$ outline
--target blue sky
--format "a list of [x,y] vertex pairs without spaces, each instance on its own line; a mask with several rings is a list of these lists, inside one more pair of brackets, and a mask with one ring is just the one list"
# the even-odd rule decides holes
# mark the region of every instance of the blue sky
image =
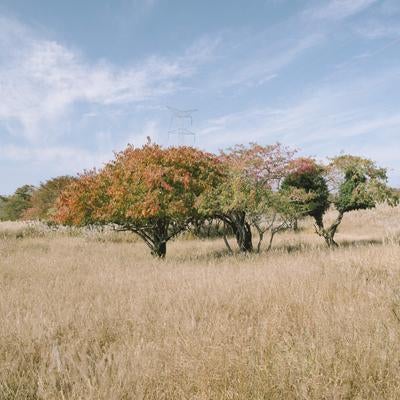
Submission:
[[238,143],[254,141],[264,144],[278,141],[321,159],[344,151],[369,157],[389,169],[391,183],[400,187],[400,0],[267,0],[237,1],[111,0],[60,1],[48,0],[0,0],[0,193],[8,194],[24,183],[36,184],[56,175],[77,173],[83,169],[101,165],[129,143],[141,146],[148,136],[163,145],[174,144],[176,136],[168,141],[170,115],[166,107],[195,108],[193,130],[197,133],[197,146],[213,151]]

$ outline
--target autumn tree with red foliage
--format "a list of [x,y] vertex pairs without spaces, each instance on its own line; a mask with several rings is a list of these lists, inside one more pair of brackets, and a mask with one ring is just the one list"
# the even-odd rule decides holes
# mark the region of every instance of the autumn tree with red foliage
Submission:
[[203,192],[219,185],[222,174],[222,164],[214,155],[189,147],[176,147],[164,148],[155,144],[149,143],[141,148],[136,148],[130,145],[123,151],[117,154],[114,159],[99,171],[94,170],[83,173],[77,181],[72,183],[61,195],[58,202],[58,210],[55,220],[60,223],[82,226],[92,224],[113,224],[120,230],[132,231],[140,236],[149,247],[153,255],[162,258],[166,256],[166,243],[188,227],[190,223],[202,216],[197,206],[198,199]]

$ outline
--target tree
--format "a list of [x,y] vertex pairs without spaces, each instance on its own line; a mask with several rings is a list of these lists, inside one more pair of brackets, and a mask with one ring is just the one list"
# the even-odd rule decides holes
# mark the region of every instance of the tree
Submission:
[[334,222],[328,227],[324,226],[323,221],[316,224],[316,230],[318,234],[324,238],[328,246],[337,246],[334,237],[345,213],[356,210],[360,210],[374,208],[377,204],[385,202],[392,206],[397,204],[399,199],[398,195],[387,184],[387,170],[379,167],[372,160],[356,156],[348,155],[342,155],[332,159],[327,168],[328,183],[331,185],[332,201],[338,213]]
[[61,192],[76,179],[70,176],[61,176],[49,180],[40,184],[40,186],[33,191],[30,201],[30,207],[24,211],[23,216],[24,219],[29,219],[50,220],[55,211],[55,203]]
[[[251,227],[261,222],[263,214],[273,206],[275,197],[274,193],[278,190],[281,181],[285,175],[293,153],[279,144],[262,146],[252,142],[249,146],[238,145],[221,153],[219,158],[224,166],[224,178],[220,185],[205,192],[202,197],[202,209],[208,214],[223,221],[225,225],[231,229],[235,236],[239,251],[244,252],[253,252],[252,232]],[[225,241],[229,251],[230,245]]]
[[2,218],[5,220],[15,221],[21,219],[24,213],[30,206],[30,202],[32,194],[35,190],[34,186],[30,185],[25,185],[16,189],[13,195],[7,197],[3,197],[2,200],[3,205],[2,208]]
[[55,220],[61,223],[77,225],[100,224],[114,224],[118,230],[132,231],[140,236],[148,246],[154,256],[162,258],[166,256],[166,243],[188,227],[191,222],[202,217],[197,206],[198,197],[210,187],[218,185],[222,172],[220,161],[214,155],[189,147],[171,147],[165,149],[158,145],[149,143],[141,148],[135,148],[130,145],[123,151],[115,155],[115,159],[99,171],[94,170],[85,172],[62,193],[58,202]]
[[[327,167],[318,166],[312,159],[299,159],[293,164],[291,173],[287,176],[282,185],[284,187],[293,187],[302,188],[313,195],[309,203],[310,209],[308,214],[314,218],[316,233],[324,238],[329,247],[337,246],[334,237],[345,213],[352,211],[373,208],[379,203],[388,202],[391,206],[398,203],[398,195],[387,184],[387,176],[386,169],[377,167],[373,161],[365,158],[349,155],[342,155],[332,159]],[[324,222],[324,215],[332,204],[338,212],[334,221],[327,227]]]
[[297,205],[304,205],[305,207],[303,215],[307,215],[313,217],[318,225],[322,224],[323,216],[330,206],[329,197],[329,191],[325,176],[325,167],[319,164],[312,158],[301,157],[292,161],[290,165],[289,172],[283,181],[281,186],[282,190],[297,189],[304,190],[308,197],[297,200]]
[[281,188],[277,191],[270,191],[266,201],[262,204],[262,208],[259,213],[250,214],[249,218],[253,227],[257,230],[259,238],[257,246],[257,252],[260,252],[261,244],[265,234],[269,234],[269,238],[268,242],[267,251],[271,250],[274,237],[278,233],[289,229],[293,229],[299,218],[306,214],[309,209],[309,202],[311,198],[310,194],[301,189],[293,188]]
[[5,206],[7,199],[7,197],[5,196],[1,196],[0,194],[0,221],[5,220],[6,218],[5,210]]

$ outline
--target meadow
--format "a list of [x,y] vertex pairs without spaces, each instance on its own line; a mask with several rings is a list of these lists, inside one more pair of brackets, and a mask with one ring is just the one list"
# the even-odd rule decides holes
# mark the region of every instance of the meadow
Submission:
[[301,233],[286,232],[277,236],[272,251],[248,255],[228,255],[222,239],[204,240],[182,237],[170,243],[166,260],[154,260],[142,243],[129,234],[60,232],[22,223],[0,223],[0,399],[197,399],[400,399],[400,209],[381,206],[374,210],[347,214],[337,236],[340,248],[330,250],[314,232],[311,220],[301,221]]

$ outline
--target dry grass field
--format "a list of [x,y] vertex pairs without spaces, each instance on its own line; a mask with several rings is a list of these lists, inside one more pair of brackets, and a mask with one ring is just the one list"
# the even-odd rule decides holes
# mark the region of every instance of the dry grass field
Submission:
[[248,256],[227,255],[222,240],[178,240],[170,244],[166,261],[152,260],[145,246],[126,237],[107,240],[98,235],[79,236],[63,233],[35,232],[35,228],[7,223],[0,224],[0,399],[315,399],[400,399],[400,210],[382,207],[377,210],[346,215],[338,237],[341,247],[335,251],[326,249],[322,240],[315,235],[310,224],[305,222],[301,233],[285,233],[278,237],[271,252]]

